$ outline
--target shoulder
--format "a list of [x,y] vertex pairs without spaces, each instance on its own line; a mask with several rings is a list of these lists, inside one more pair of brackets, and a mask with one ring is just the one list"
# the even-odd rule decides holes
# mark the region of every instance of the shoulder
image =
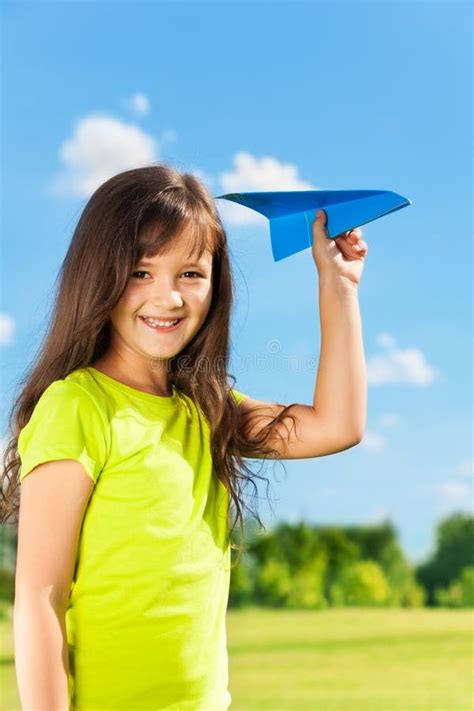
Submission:
[[93,408],[99,408],[100,402],[93,388],[89,387],[87,382],[82,379],[77,377],[75,372],[63,378],[53,381],[44,391],[41,396],[40,400],[54,400],[67,402],[80,402],[84,407]]
[[62,403],[66,406],[70,403],[80,401],[84,403],[87,407],[92,401],[86,390],[73,380],[59,379],[52,382],[43,392],[36,403],[35,410],[40,409],[45,407]]
[[42,393],[33,409],[27,422],[18,434],[17,447],[22,463],[21,479],[40,463],[61,459],[75,459],[83,463],[90,476],[96,481],[107,459],[110,441],[109,427],[100,404],[89,389],[72,377],[53,381]]
[[65,378],[53,381],[43,392],[39,398],[33,410],[30,421],[47,417],[49,421],[61,421],[62,417],[68,418],[73,417],[81,419],[89,419],[106,427],[107,423],[106,411],[100,393],[96,392],[93,386],[89,384],[80,371],[74,371]]
[[106,392],[86,368],[81,368],[70,373],[64,380],[56,381],[62,384],[63,397],[68,397],[75,398],[82,402],[83,406],[95,409],[100,415],[104,421],[104,424],[108,423],[108,400]]
[[230,392],[236,403],[238,405],[246,398],[249,396],[245,394],[235,388],[231,388]]

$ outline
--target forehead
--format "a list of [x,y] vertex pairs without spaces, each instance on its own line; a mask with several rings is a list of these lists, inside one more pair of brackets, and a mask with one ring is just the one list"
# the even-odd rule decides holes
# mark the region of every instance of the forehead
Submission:
[[215,238],[208,226],[189,221],[177,229],[161,231],[163,230],[150,228],[142,236],[141,243],[137,252],[140,262],[149,264],[167,262],[171,264],[187,262],[192,262],[202,264],[211,264],[215,247]]

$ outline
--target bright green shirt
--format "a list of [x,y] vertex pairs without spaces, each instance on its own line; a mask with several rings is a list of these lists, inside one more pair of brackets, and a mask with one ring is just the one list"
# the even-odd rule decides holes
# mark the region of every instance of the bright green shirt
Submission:
[[[66,617],[66,625],[69,654],[69,684],[70,708],[90,711],[156,709],[179,711],[227,711],[232,698],[228,690],[228,662],[225,619],[230,581],[230,547],[226,541],[229,526],[226,514],[229,494],[220,480],[213,474],[208,422],[193,400],[173,386],[172,397],[158,396],[129,387],[91,367],[75,370],[63,380],[54,381],[42,394],[27,425],[21,431],[17,445],[21,461],[20,482],[36,465],[49,460],[72,459],[80,461],[95,484],[82,524]],[[233,389],[238,404],[246,396]]]

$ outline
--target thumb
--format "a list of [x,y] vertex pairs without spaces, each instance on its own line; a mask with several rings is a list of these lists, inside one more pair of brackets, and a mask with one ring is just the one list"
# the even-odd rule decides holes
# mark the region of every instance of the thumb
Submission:
[[327,222],[327,216],[324,210],[320,208],[317,211],[315,219],[313,223],[313,232],[316,239],[320,239],[322,236],[327,237],[326,227],[325,226]]

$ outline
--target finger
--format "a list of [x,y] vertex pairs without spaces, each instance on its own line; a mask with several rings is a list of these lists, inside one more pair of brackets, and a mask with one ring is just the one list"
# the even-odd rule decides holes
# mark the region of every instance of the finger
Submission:
[[353,259],[358,257],[365,256],[366,248],[367,246],[365,242],[359,241],[354,244],[349,243],[346,237],[341,237],[339,238],[335,238],[336,243],[345,256],[349,257]]
[[327,221],[327,216],[325,211],[321,208],[319,208],[316,214],[316,221],[320,221],[323,225],[325,225]]
[[327,216],[324,210],[321,209],[317,211],[312,227],[314,240],[317,242],[323,240],[327,240],[328,238],[327,229],[326,231]]
[[327,222],[327,216],[324,210],[322,209],[318,209],[314,220],[313,225],[314,226],[319,230],[325,232],[325,226]]
[[346,237],[336,237],[334,241],[335,241],[337,245],[341,252],[346,256],[354,258],[354,257],[358,256],[358,252],[354,251],[354,246],[348,242]]
[[360,255],[365,255],[367,252],[367,243],[361,240],[357,244],[351,245],[351,249],[356,253]]
[[361,244],[362,240],[361,239],[361,235],[360,231],[356,232],[345,232],[334,239],[340,240],[350,247],[354,245]]

